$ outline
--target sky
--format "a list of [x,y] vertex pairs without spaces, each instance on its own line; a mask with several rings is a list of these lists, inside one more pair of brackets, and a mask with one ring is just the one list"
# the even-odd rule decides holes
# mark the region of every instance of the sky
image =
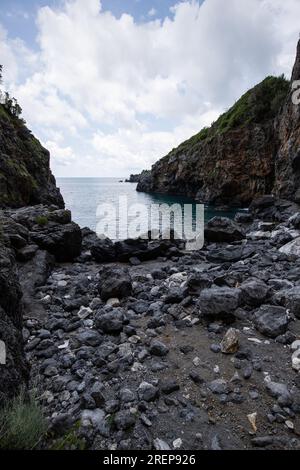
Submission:
[[36,136],[51,153],[51,167],[56,177],[67,176],[80,177],[111,176],[124,177],[148,168],[180,143],[211,123],[246,91],[267,76],[284,74],[290,79],[299,34],[300,0],[49,0],[0,0],[0,63],[4,65],[4,87],[17,98],[23,109],[23,116]]

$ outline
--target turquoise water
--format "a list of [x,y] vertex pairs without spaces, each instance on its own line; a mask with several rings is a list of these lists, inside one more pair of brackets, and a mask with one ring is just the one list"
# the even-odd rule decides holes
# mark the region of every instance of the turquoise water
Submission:
[[[66,208],[71,209],[73,220],[78,223],[81,227],[88,227],[95,231],[100,218],[96,215],[98,205],[105,204],[110,204],[118,208],[119,202],[119,198],[126,196],[128,203],[128,208],[134,204],[142,204],[148,207],[154,204],[166,204],[171,205],[178,202],[181,206],[185,204],[193,204],[193,214],[196,215],[196,203],[191,199],[182,197],[163,195],[156,195],[136,192],[136,188],[137,184],[122,182],[120,178],[57,178],[57,184],[60,188],[66,204]],[[212,207],[205,207],[205,219],[206,221],[216,215],[233,217],[234,212],[215,211]],[[112,220],[115,220],[115,214],[110,210]],[[117,218],[122,217],[123,213],[121,215],[117,209]],[[144,220],[145,225],[147,221],[146,214]]]

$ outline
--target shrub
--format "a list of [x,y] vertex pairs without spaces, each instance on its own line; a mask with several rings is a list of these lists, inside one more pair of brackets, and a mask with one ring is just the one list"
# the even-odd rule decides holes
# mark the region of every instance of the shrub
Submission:
[[19,396],[10,401],[0,412],[0,449],[13,450],[31,450],[37,445],[44,436],[47,430],[47,423],[37,402],[33,396],[29,398],[26,397],[24,391],[22,391]]
[[38,216],[36,219],[36,223],[40,226],[46,226],[48,223],[48,218],[45,216]]

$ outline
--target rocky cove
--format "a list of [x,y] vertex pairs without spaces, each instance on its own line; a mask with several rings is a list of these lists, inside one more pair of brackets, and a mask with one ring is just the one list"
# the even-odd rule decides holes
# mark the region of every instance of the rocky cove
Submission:
[[[16,432],[8,439],[9,432],[0,431],[0,448],[132,450],[300,449],[300,219],[299,192],[299,108],[291,102],[289,83],[281,77],[263,84],[263,93],[272,84],[271,108],[267,105],[267,120],[237,124],[214,136],[215,129],[202,133],[192,152],[181,158],[173,154],[140,177],[139,190],[188,192],[187,188],[201,196],[201,200],[228,203],[229,198],[249,204],[249,211],[237,213],[234,220],[215,216],[205,226],[205,245],[200,251],[187,252],[183,242],[160,240],[100,240],[91,229],[80,227],[72,221],[49,167],[49,154],[21,121],[0,104],[0,395],[1,419],[8,415],[16,397],[23,395],[25,411],[31,401],[45,421],[30,444],[16,445]],[[207,159],[215,158],[200,176],[204,184],[199,194],[199,182],[190,177],[189,169],[199,158],[199,147]],[[293,78],[298,79],[300,54],[299,47]],[[32,432],[33,415],[26,411],[28,430]],[[210,170],[216,163],[220,173],[212,175]],[[239,157],[250,156],[247,166]],[[253,95],[261,96],[260,87]],[[215,183],[226,181],[222,188]],[[238,186],[228,176],[233,175]]]
[[[39,445],[46,448],[139,449],[249,449],[253,448],[298,449],[300,444],[300,342],[300,212],[291,215],[290,211],[296,209],[285,202],[263,198],[254,205],[249,214],[237,214],[235,221],[224,218],[214,218],[206,225],[206,245],[200,252],[187,253],[179,243],[131,240],[115,243],[99,240],[95,234],[74,224],[68,211],[52,206],[39,206],[1,211],[2,228],[0,276],[1,282],[1,337],[6,345],[7,363],[1,366],[1,402],[13,395],[22,382],[33,390],[48,422],[48,433]],[[282,207],[280,220],[274,218],[274,208]]]

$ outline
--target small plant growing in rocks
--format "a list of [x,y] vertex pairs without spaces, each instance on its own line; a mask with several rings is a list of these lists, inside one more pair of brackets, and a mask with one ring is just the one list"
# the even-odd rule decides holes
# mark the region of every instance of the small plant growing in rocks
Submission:
[[0,449],[11,450],[30,450],[36,448],[36,447],[45,435],[47,431],[47,423],[37,402],[34,396],[28,398],[22,390],[20,395],[13,399],[0,411]]

